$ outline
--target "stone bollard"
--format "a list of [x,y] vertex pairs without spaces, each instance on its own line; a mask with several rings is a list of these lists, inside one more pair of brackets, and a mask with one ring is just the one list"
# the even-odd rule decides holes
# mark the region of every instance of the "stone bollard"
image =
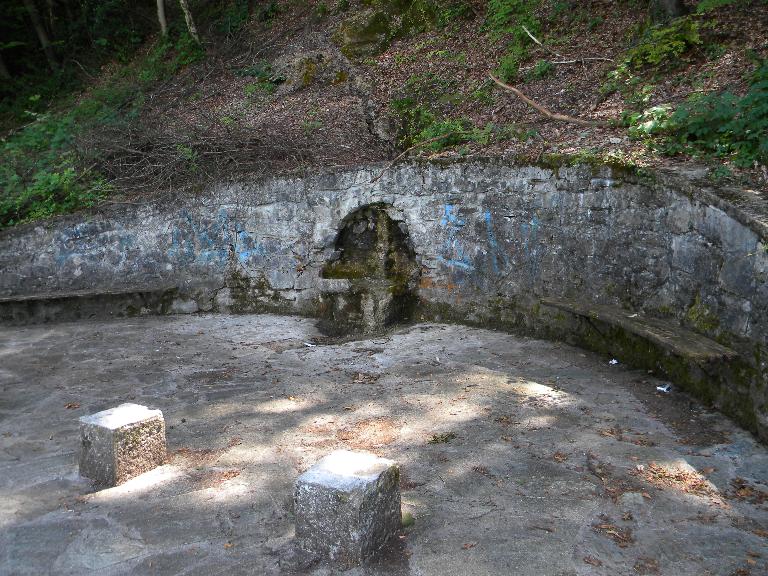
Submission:
[[394,461],[383,459],[369,453],[340,450],[326,456],[297,479],[295,493],[296,536],[299,548],[311,557],[328,560],[342,567],[351,567],[359,564],[373,555],[398,534],[401,524],[401,502],[399,482],[399,467]]
[[80,428],[81,444],[79,463],[80,474],[93,480],[99,486],[116,486],[136,476],[163,464],[166,456],[165,425],[161,410],[152,410],[140,405],[129,403],[124,403],[114,408],[80,418]]

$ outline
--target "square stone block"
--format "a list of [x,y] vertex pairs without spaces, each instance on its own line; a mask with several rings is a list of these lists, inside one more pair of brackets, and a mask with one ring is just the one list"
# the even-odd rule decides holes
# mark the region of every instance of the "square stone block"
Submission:
[[163,464],[166,456],[165,426],[162,412],[132,403],[124,403],[114,408],[79,418],[81,442],[79,462],[80,474],[93,480],[98,486],[116,486],[136,476]]
[[398,465],[393,461],[381,458],[369,453],[340,450],[326,456],[297,479],[295,490],[296,537],[299,548],[311,557],[328,560],[342,567],[355,566],[372,556],[397,535],[401,524],[401,502]]

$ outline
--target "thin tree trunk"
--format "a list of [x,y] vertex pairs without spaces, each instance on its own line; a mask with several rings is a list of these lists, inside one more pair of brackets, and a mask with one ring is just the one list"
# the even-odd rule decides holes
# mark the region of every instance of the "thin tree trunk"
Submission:
[[157,15],[159,24],[161,29],[161,33],[164,38],[168,35],[167,22],[165,11],[165,0],[157,0]]
[[651,11],[651,19],[655,21],[666,21],[686,15],[689,11],[682,0],[652,0],[650,5]]
[[58,71],[59,65],[48,36],[36,6],[33,0],[23,0],[24,5],[28,13],[50,67],[54,71]]
[[194,22],[191,12],[189,8],[187,0],[179,0],[180,5],[184,13],[185,18],[187,26],[191,36],[192,36],[199,45],[201,42],[196,28]]
[[48,19],[48,25],[50,32],[52,36],[57,37],[58,35],[58,26],[56,20],[55,11],[54,0],[46,0],[47,13]]
[[11,80],[13,78],[12,77],[2,57],[2,53],[0,51],[0,78],[7,80]]

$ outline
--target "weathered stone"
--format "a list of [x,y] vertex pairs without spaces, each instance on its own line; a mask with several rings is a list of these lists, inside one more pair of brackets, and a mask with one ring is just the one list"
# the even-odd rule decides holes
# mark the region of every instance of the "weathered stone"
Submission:
[[350,285],[343,294],[333,289],[321,295],[321,329],[330,334],[371,334],[382,331],[398,322],[410,320],[417,302],[416,292],[419,280],[419,269],[415,260],[415,254],[405,224],[390,217],[385,204],[374,204],[355,211],[346,218],[336,239],[334,252],[322,271],[323,279],[345,279]]
[[80,418],[80,430],[81,442],[79,464],[80,474],[91,479],[99,486],[115,486],[162,464],[166,456],[165,425],[161,410],[153,410],[137,404],[125,403],[114,408]]
[[[289,312],[324,318],[324,326],[341,332],[374,333],[398,320],[441,318],[520,332],[569,338],[554,326],[543,326],[537,312],[541,298],[570,299],[588,304],[619,306],[633,312],[674,320],[734,349],[751,368],[726,384],[710,381],[707,397],[728,397],[735,388],[749,391],[749,399],[732,403],[731,416],[767,439],[765,396],[768,389],[768,244],[764,202],[745,212],[736,206],[753,206],[755,194],[730,190],[727,198],[717,198],[707,184],[672,175],[593,166],[568,166],[554,158],[543,158],[539,166],[516,166],[500,160],[401,163],[382,172],[382,166],[326,170],[307,176],[278,177],[212,186],[200,197],[179,198],[179,202],[102,208],[85,222],[76,214],[41,226],[26,226],[0,231],[0,322],[14,323],[196,310],[242,312]],[[390,240],[407,227],[408,251],[387,240],[367,251],[339,250],[344,244],[342,230],[358,216],[383,212],[392,219]],[[406,256],[400,272],[383,258],[366,258],[390,252]],[[706,306],[706,322],[692,322],[690,311],[697,299]],[[626,357],[627,364],[644,366],[647,357]],[[351,234],[349,245],[374,234]]]
[[398,533],[401,520],[401,503],[399,481],[399,467],[395,462],[381,458],[369,453],[340,450],[325,457],[298,478],[295,490],[296,536],[300,550],[314,557],[329,560],[341,566],[348,567],[359,564],[377,553]]

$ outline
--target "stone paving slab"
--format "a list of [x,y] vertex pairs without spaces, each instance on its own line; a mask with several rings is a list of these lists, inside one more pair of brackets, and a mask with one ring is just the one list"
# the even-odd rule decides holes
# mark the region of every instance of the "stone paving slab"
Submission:
[[[225,575],[333,574],[331,567],[302,565],[294,551],[292,492],[295,479],[323,456],[337,449],[368,450],[401,464],[403,509],[415,517],[390,554],[375,564],[345,574],[482,575],[756,575],[768,572],[768,450],[721,415],[708,411],[682,394],[656,394],[657,379],[572,347],[459,326],[431,324],[411,326],[386,337],[343,343],[324,341],[311,320],[293,317],[208,315],[71,323],[0,329],[0,575]],[[77,473],[78,417],[128,401],[161,409],[166,419],[169,462],[118,487],[98,491]]]

